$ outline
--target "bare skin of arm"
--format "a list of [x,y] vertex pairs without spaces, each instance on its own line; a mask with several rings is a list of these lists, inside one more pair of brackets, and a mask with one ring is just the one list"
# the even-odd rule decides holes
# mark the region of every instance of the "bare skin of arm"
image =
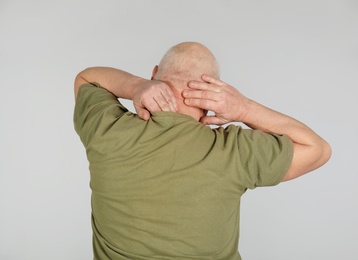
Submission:
[[139,77],[118,69],[107,67],[91,67],[93,68],[88,68],[80,72],[76,77],[74,87],[75,97],[77,97],[78,90],[83,84],[96,82],[113,94],[117,97],[132,100],[137,113],[139,117],[145,120],[148,120],[151,112],[166,111],[177,112],[177,107],[176,100],[169,86],[165,82],[154,80],[149,80]]
[[191,81],[188,85],[190,89],[183,92],[186,105],[197,107],[215,112],[215,116],[206,116],[200,119],[203,124],[215,124],[220,125],[232,122],[242,122],[253,129],[261,130],[268,133],[284,134],[294,143],[294,153],[291,165],[283,181],[290,180],[301,176],[320,167],[328,161],[331,155],[331,148],[329,144],[306,125],[295,119],[266,107],[244,96],[235,88],[224,82],[209,76],[203,75],[204,82]]

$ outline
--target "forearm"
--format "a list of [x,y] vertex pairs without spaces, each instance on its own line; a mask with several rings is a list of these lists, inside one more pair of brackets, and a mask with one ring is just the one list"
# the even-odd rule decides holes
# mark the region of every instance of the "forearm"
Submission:
[[295,143],[309,145],[316,141],[321,139],[314,131],[304,124],[293,118],[271,109],[260,104],[252,100],[248,100],[247,105],[245,116],[239,120],[254,129],[261,130],[268,133],[283,134],[287,136]]
[[284,180],[289,180],[298,177],[319,167],[325,163],[329,158],[331,154],[331,149],[328,143],[306,125],[295,119],[266,107],[254,101],[250,100],[248,102],[248,109],[243,121],[245,124],[254,129],[261,130],[268,133],[282,134],[287,136],[294,143],[294,156],[291,167],[288,172]]
[[331,149],[328,143],[324,140],[311,129],[304,124],[295,119],[273,110],[245,97],[238,90],[224,82],[209,76],[203,75],[203,82],[194,81],[189,84],[190,90],[184,90],[185,104],[197,107],[214,112],[216,116],[204,116],[200,121],[206,124],[225,124],[231,122],[242,122],[252,128],[271,134],[279,134],[286,135],[293,143],[293,158],[285,179],[288,180],[298,177],[323,165],[331,157]]
[[91,83],[96,82],[119,98],[132,99],[135,92],[143,83],[147,79],[144,79],[121,70],[113,68],[107,67],[92,67],[84,70],[80,72],[77,76],[75,80],[75,96],[77,96],[77,93],[80,86],[86,83]]
[[139,117],[145,120],[150,119],[150,113],[161,111],[169,111],[173,112],[177,111],[177,106],[175,97],[169,86],[164,82],[153,80],[149,80],[139,77],[118,69],[107,67],[92,67],[84,70],[78,74],[75,80],[75,96],[76,98],[80,86],[86,83],[92,83],[96,82],[113,94],[117,97],[132,100],[135,109]]

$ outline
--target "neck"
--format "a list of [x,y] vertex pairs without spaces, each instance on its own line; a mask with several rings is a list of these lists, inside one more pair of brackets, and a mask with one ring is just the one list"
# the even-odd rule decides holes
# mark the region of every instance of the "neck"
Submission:
[[177,102],[178,110],[177,112],[183,114],[188,115],[192,117],[196,120],[199,121],[202,116],[203,118],[204,114],[204,110],[201,109],[196,107],[191,107],[187,106],[184,102],[184,97],[183,99],[182,93],[184,89],[188,89],[188,85],[187,87],[188,82],[184,81],[170,81],[164,80],[164,82],[168,84],[173,92]]
[[194,107],[190,107],[184,104],[184,102],[183,97],[179,98],[176,98],[178,109],[178,111],[176,112],[183,114],[188,115],[194,118],[195,120],[200,121],[200,118],[204,116],[204,111],[201,109]]

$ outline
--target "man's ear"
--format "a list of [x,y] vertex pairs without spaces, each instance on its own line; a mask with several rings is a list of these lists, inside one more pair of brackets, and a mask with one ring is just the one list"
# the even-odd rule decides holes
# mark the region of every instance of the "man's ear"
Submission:
[[158,70],[158,65],[157,65],[153,68],[151,80],[153,80]]

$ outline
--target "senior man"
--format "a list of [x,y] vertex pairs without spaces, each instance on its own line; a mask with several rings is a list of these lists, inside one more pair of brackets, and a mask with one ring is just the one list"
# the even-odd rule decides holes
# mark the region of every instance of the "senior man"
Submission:
[[[86,69],[78,74],[75,81],[76,102],[74,116],[75,128],[86,148],[91,177],[90,184],[92,191],[92,222],[94,259],[217,259],[234,260],[241,259],[238,249],[240,206],[240,199],[246,190],[262,186],[271,186],[300,176],[321,166],[331,157],[330,145],[306,125],[290,117],[266,107],[246,97],[233,87],[219,79],[218,63],[212,53],[200,43],[184,42],[170,48],[163,57],[159,65],[154,67],[151,80],[144,79],[114,68],[96,67]],[[118,98],[132,99],[137,113],[130,112],[119,102]],[[231,125],[224,127],[210,127],[206,124],[224,125],[231,122],[242,122],[250,128]],[[214,115],[208,117],[207,110],[213,111]]]

